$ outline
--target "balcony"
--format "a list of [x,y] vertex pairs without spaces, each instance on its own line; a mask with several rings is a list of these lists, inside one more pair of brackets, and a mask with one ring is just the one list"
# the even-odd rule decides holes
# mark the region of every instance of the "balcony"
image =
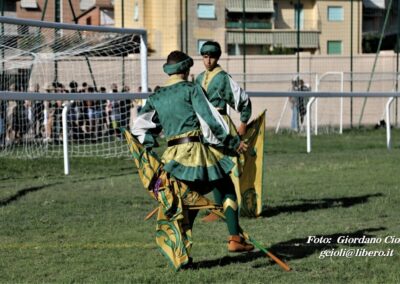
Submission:
[[[297,31],[286,31],[272,30],[267,32],[246,31],[245,38],[246,44],[253,45],[268,45],[279,46],[289,48],[297,48]],[[300,48],[310,48],[319,49],[319,31],[300,31]],[[227,31],[227,44],[243,44],[243,33],[239,31]]]
[[[297,30],[297,23],[295,18],[292,18],[288,17],[284,19],[280,18],[276,18],[274,22],[274,29],[277,30]],[[317,19],[313,20],[306,20],[302,19],[300,22],[300,30],[303,31],[321,31],[322,24],[321,21]]]
[[[246,22],[245,24],[245,28],[248,29],[272,29],[272,23],[268,22]],[[229,29],[242,29],[243,27],[243,23],[239,22],[235,22],[229,21],[226,24],[226,28]]]

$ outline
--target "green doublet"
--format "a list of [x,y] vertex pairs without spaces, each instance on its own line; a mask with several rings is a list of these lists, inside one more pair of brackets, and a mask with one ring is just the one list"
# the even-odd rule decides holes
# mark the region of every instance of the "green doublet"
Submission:
[[230,76],[230,75],[219,66],[217,66],[211,71],[203,71],[196,79],[196,83],[202,86],[206,91],[207,98],[214,107],[225,110],[228,105],[240,113],[240,120],[243,122],[247,122],[251,116],[251,103],[246,93],[240,87]]
[[[179,179],[193,181],[205,181],[207,180],[212,181],[217,180],[229,174],[234,165],[230,158],[224,155],[219,151],[212,147],[206,147],[203,143],[193,142],[181,144],[167,148],[162,157],[162,161],[164,162],[164,169]],[[193,131],[178,135],[173,137],[176,138],[191,136],[198,136],[200,131]]]
[[[155,136],[163,129],[166,140],[171,140],[182,137],[206,135],[203,130],[204,125],[211,131],[215,138],[227,148],[236,149],[240,142],[239,136],[232,136],[228,134],[228,130],[221,125],[222,117],[216,117],[211,105],[208,102],[200,86],[194,84],[177,78],[176,76],[171,76],[167,85],[161,88],[153,95],[149,97],[135,122],[132,132],[139,140],[143,144],[148,148],[150,148],[156,145]],[[181,180],[192,181],[213,181],[222,178],[228,174],[233,167],[233,163],[228,157],[211,147],[207,146],[199,142],[190,142],[173,146],[167,148],[162,157],[164,164],[164,169],[173,176]]]

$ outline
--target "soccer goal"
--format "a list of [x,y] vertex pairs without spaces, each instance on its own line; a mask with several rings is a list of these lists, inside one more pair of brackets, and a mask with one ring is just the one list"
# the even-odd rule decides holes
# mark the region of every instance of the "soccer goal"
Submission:
[[[104,157],[129,156],[128,150],[120,132],[120,128],[129,128],[135,116],[137,109],[145,95],[134,92],[139,89],[147,90],[147,34],[145,30],[53,23],[4,17],[0,17],[0,132],[0,156],[27,157],[53,156],[62,158],[64,146],[68,146],[69,155],[73,157],[84,156],[100,156]],[[65,119],[63,126],[63,115]]]

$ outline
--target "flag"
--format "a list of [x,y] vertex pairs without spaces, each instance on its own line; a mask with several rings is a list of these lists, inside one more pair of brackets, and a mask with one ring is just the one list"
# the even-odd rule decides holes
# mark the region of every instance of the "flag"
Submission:
[[246,133],[242,138],[248,145],[248,149],[246,153],[240,155],[240,157],[234,160],[235,166],[231,173],[231,177],[235,187],[241,216],[252,217],[256,217],[261,214],[263,205],[263,184],[264,170],[263,166],[264,158],[265,122],[265,111],[248,124]]
[[137,139],[133,137],[129,131],[122,129],[124,134],[142,183],[152,198],[159,202],[156,231],[156,242],[161,252],[173,266],[177,270],[189,262],[189,256],[192,244],[192,228],[189,220],[188,209],[218,209],[216,205],[202,195],[195,191],[189,189],[187,185],[172,177],[162,169],[163,165],[155,153],[147,150]]

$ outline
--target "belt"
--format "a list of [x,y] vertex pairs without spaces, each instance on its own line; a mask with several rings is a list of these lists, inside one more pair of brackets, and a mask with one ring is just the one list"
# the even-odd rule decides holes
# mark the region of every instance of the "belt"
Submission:
[[170,147],[181,144],[192,142],[201,142],[201,140],[200,136],[187,136],[189,137],[185,137],[173,139],[167,142],[167,146]]

